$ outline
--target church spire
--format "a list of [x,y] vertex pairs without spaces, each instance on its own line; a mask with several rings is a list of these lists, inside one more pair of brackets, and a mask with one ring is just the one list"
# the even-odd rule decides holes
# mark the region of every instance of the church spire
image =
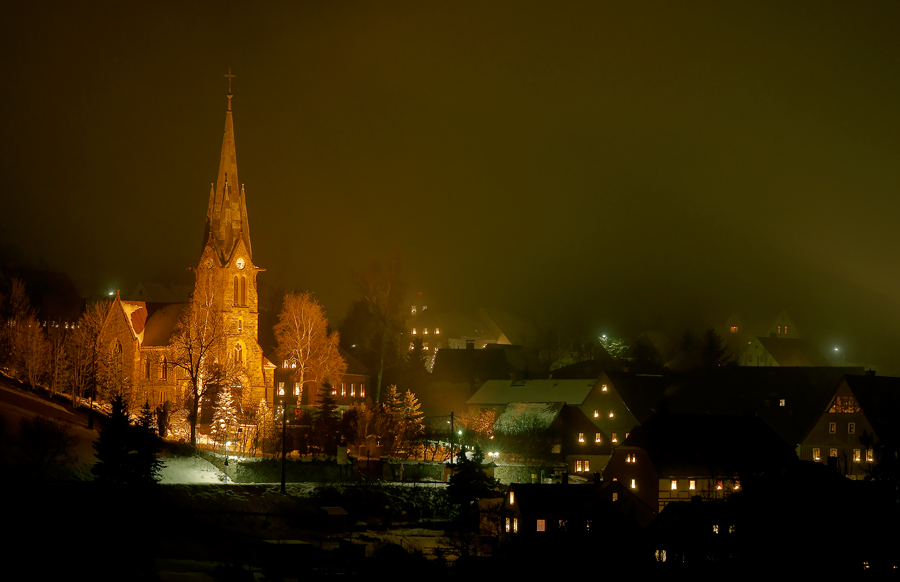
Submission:
[[234,130],[232,115],[232,101],[231,82],[234,77],[230,68],[227,75],[229,86],[224,135],[216,184],[211,193],[207,215],[207,230],[205,244],[212,244],[223,264],[230,258],[239,239],[243,239],[249,253],[250,250],[249,226],[243,190],[238,178]]

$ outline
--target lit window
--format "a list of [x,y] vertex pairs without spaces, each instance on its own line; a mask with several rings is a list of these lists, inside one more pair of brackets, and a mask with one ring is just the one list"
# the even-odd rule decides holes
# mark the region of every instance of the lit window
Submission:
[[359,395],[361,397],[365,397],[365,387],[363,383],[360,384]]
[[[355,397],[355,384],[353,383],[351,383],[351,387],[350,394],[351,397]],[[343,383],[342,384],[343,386]]]
[[689,490],[695,490],[696,488],[696,481],[692,479],[690,480],[689,481]]
[[677,491],[678,486],[677,485],[677,480],[672,479],[671,482],[670,486],[671,490],[676,491]]
[[631,479],[631,489],[636,489],[636,479]]
[[295,396],[299,396],[300,394],[300,384],[299,380],[294,382],[294,387],[293,392]]
[[740,490],[740,482],[739,480],[735,480],[734,485],[734,491],[736,491]]
[[821,460],[821,456],[820,449],[818,448],[814,448],[813,451],[813,460],[815,461],[819,461]]
[[861,450],[859,449],[854,449],[853,452],[853,461],[856,462],[860,462],[861,460]]
[[848,423],[848,433],[851,434],[855,434],[855,423],[851,422],[852,423]]
[[414,348],[414,344],[412,341],[409,345],[409,350],[413,350]]
[[829,423],[829,433],[833,434],[836,433],[836,422],[833,422]]
[[509,501],[510,505],[516,504],[515,503],[515,495],[514,491],[510,491],[509,497]]
[[511,530],[511,522],[510,518],[506,518],[505,521],[505,530],[508,534]]
[[538,519],[536,525],[536,530],[540,532],[546,531],[545,528],[545,520],[543,519]]
[[830,413],[854,413],[859,411],[859,407],[854,397],[850,396],[843,397],[839,396],[836,397],[828,411]]
[[423,330],[423,334],[427,335],[428,333],[428,328],[424,328]]
[[788,327],[786,326],[784,326],[784,334],[787,335],[788,333]]
[[733,535],[735,527],[734,525],[730,525],[728,529],[728,533]]
[[601,433],[597,432],[596,434],[595,432],[595,443],[600,443],[602,442]]
[[279,382],[278,387],[278,395],[280,396],[284,396],[285,394],[285,383],[283,382]]
[[341,397],[346,396],[346,392],[345,383],[342,382],[341,387]]
[[736,326],[732,326],[730,327],[730,331],[732,334],[736,334],[738,331],[738,327]]
[[611,442],[613,443],[617,443],[617,432],[616,434],[615,432],[611,434]]
[[584,433],[579,433],[578,436],[578,442],[580,443],[584,443]]
[[578,472],[582,472],[583,470],[582,461],[576,459],[575,464],[575,471]]
[[584,463],[584,471],[586,472],[590,472],[590,462],[589,460],[585,460]]
[[415,306],[414,304],[411,308],[411,314],[414,315],[415,315],[417,311]]
[[836,448],[831,448],[829,451],[829,456],[833,458],[836,458],[838,455],[838,449]]
[[612,495],[612,501],[615,502],[616,502],[618,498],[618,494],[617,492],[613,492]]
[[723,481],[721,480],[717,480],[716,485],[716,490],[720,490],[719,491],[723,490]]
[[626,463],[634,463],[635,461],[635,455],[633,454],[626,454]]
[[868,462],[874,462],[874,453],[873,449],[867,449],[866,460]]
[[625,433],[625,438],[627,439],[630,433],[628,432]]
[[440,331],[438,327],[436,327],[434,331],[435,334],[440,334]]
[[605,384],[603,384],[601,388],[602,393],[603,392],[607,392],[608,390],[607,385]]
[[416,335],[417,331],[416,332],[416,328],[412,328],[411,333],[414,335]]
[[719,532],[719,526],[717,525],[713,525],[712,528],[712,530],[714,534],[718,534]]
[[331,390],[331,394],[332,396],[336,396],[337,394],[337,390],[335,386],[332,386]]
[[423,349],[427,351],[428,349],[429,351],[429,345],[428,343],[424,343],[423,345]]
[[595,410],[594,413],[594,418],[599,418],[599,410]]
[[513,518],[513,533],[516,533],[518,530],[518,522],[517,518]]
[[784,407],[785,405],[785,399],[780,399],[779,402],[779,406]]

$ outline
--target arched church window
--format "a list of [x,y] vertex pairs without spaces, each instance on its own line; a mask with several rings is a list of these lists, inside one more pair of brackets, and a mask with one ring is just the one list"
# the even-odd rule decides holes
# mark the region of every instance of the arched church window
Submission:
[[160,379],[165,380],[167,380],[167,370],[168,366],[167,357],[164,356],[161,367],[160,372]]
[[240,343],[236,343],[234,348],[235,354],[235,361],[236,365],[241,366],[243,365],[243,359],[242,346]]
[[247,299],[247,281],[246,276],[241,276],[241,305],[248,306]]
[[240,305],[239,281],[239,277],[235,274],[234,280],[233,302],[235,306]]

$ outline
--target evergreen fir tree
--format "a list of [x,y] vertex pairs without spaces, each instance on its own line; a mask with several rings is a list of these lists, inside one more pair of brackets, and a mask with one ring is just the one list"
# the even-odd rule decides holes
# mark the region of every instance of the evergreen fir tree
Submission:
[[481,467],[485,456],[480,446],[476,444],[471,459],[461,450],[457,462],[457,470],[450,478],[447,493],[449,502],[461,510],[468,508],[476,499],[496,497],[497,480],[488,476]]
[[222,444],[226,442],[234,430],[237,424],[237,409],[231,391],[227,388],[222,388],[219,393],[215,409],[211,426],[211,431],[217,443]]
[[158,438],[149,428],[153,415],[149,411],[149,404],[145,404],[139,425],[133,427],[129,421],[126,402],[123,396],[117,395],[112,398],[112,412],[108,420],[103,421],[98,440],[94,444],[98,461],[92,469],[95,479],[103,483],[126,486],[149,486],[157,483],[162,464],[157,455],[159,449]]

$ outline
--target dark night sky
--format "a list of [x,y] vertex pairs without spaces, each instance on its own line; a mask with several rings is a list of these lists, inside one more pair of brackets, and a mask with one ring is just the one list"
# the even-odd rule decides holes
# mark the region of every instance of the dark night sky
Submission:
[[227,68],[232,66],[238,166],[247,191],[254,259],[263,268],[261,287],[312,290],[337,320],[356,294],[349,270],[400,247],[409,288],[427,292],[436,307],[500,306],[547,325],[624,334],[693,322],[720,323],[733,311],[750,320],[772,317],[785,307],[803,334],[847,348],[847,358],[900,374],[898,234],[900,175],[900,4],[893,2],[665,2],[455,2],[449,3],[241,2],[13,2],[0,7],[0,165],[6,209],[0,216],[0,243],[32,260],[69,272],[87,295],[183,272],[198,261],[210,182],[215,180],[224,119]]

